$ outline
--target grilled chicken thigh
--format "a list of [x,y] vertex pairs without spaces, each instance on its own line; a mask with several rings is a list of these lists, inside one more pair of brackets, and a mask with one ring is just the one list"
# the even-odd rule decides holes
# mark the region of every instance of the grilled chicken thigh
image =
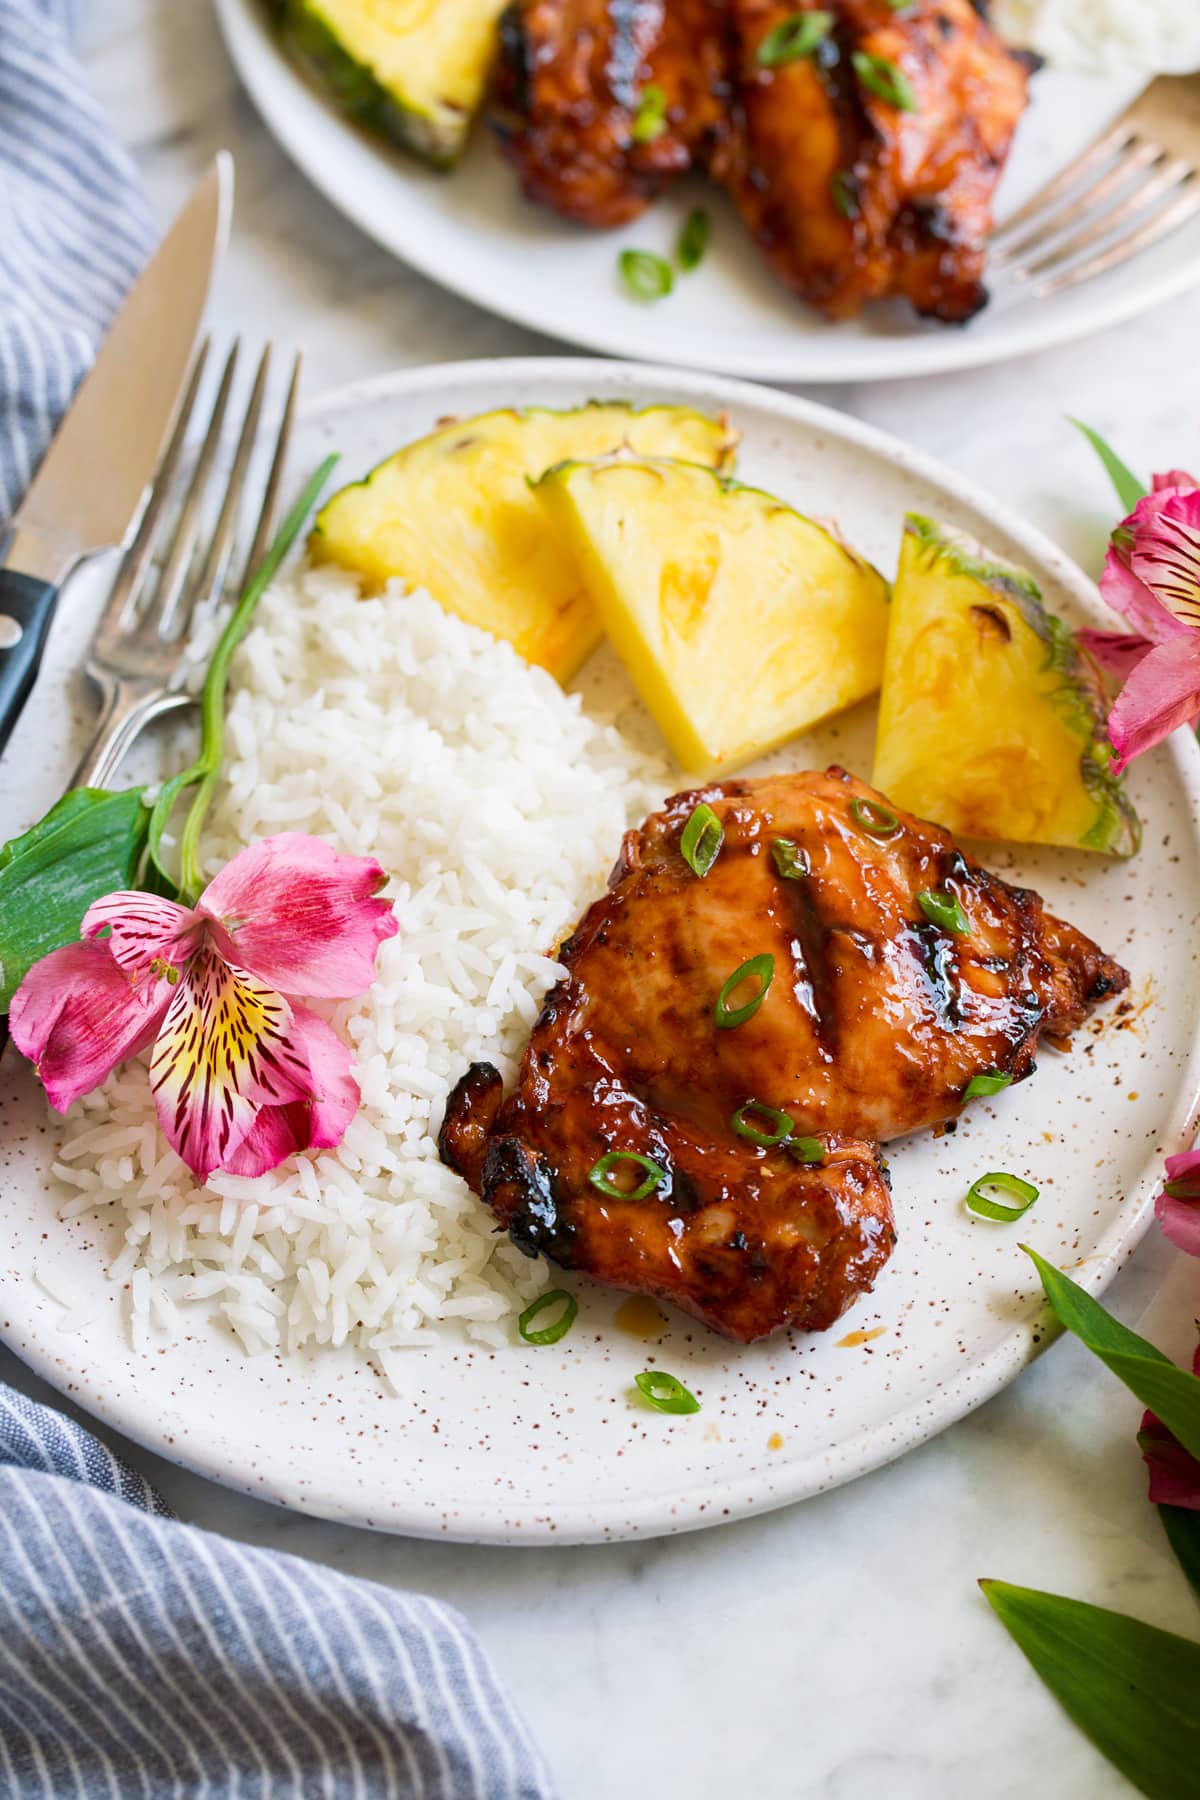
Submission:
[[[885,0],[836,0],[834,29],[816,54],[764,69],[757,59],[765,38],[799,9],[778,0],[730,0],[739,45],[734,123],[713,171],[726,183],[761,250],[791,289],[832,317],[852,316],[867,301],[899,293],[920,312],[953,323],[967,320],[986,302],[983,274],[993,195],[1026,103],[1030,59],[1005,47],[973,0],[916,0],[899,12]],[[892,70],[906,83],[900,106],[889,91]]]
[[[839,770],[727,782],[677,796],[626,839],[607,894],[590,908],[560,953],[569,974],[548,996],[508,1098],[495,1069],[476,1064],[452,1095],[441,1134],[442,1156],[481,1193],[521,1246],[614,1284],[669,1299],[729,1336],[745,1342],[788,1325],[823,1329],[873,1283],[894,1242],[888,1191],[876,1144],[957,1117],[970,1078],[986,1072],[1030,1075],[1039,1035],[1068,1036],[1097,1002],[1127,986],[1127,974],[1079,931],[1046,913],[1039,898],[968,862],[946,831],[890,809],[880,794]],[[720,819],[725,839],[711,870],[698,879],[680,852],[682,830],[701,801]]]

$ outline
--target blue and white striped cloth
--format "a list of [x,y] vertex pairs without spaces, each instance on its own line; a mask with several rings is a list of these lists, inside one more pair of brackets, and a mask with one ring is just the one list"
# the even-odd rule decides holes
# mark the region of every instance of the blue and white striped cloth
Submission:
[[[0,1800],[259,1796],[424,1800],[550,1800],[552,1785],[540,1757],[469,1629],[449,1608],[274,1553],[246,1548],[175,1521],[150,1486],[76,1423],[0,1385]],[[13,510],[115,309],[153,242],[153,226],[131,163],[112,137],[71,53],[67,0],[0,0],[0,525]]]

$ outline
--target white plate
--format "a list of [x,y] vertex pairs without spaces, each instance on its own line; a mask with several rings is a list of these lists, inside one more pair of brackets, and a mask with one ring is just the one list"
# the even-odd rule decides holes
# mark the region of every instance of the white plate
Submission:
[[[762,262],[730,205],[706,184],[688,183],[636,223],[617,233],[588,233],[527,205],[485,130],[480,130],[463,164],[449,177],[431,172],[345,123],[283,56],[269,32],[262,0],[217,0],[217,11],[240,76],[279,142],[326,197],[379,243],[434,280],[494,313],[541,332],[607,353],[776,381],[837,382],[928,374],[1029,354],[1120,322],[1200,282],[1200,220],[1128,267],[1046,303],[998,280],[992,305],[965,329],[923,323],[901,304],[873,308],[861,321],[832,326],[791,297]],[[1015,207],[1098,133],[1137,92],[1141,79],[1088,80],[1043,72],[1005,180],[1001,209]],[[630,297],[616,276],[618,250],[631,244],[669,254],[689,206],[702,202],[714,216],[713,245],[699,272],[681,279],[669,300],[648,306]]]
[[[1134,1006],[1124,1027],[1109,1009],[1066,1059],[1047,1052],[1034,1080],[972,1110],[955,1135],[919,1138],[892,1153],[899,1247],[876,1287],[833,1332],[737,1349],[677,1315],[655,1355],[701,1396],[699,1416],[671,1420],[628,1397],[647,1348],[613,1326],[619,1297],[580,1281],[581,1320],[559,1348],[412,1352],[409,1390],[398,1399],[346,1355],[248,1360],[218,1329],[191,1328],[186,1340],[132,1353],[123,1330],[127,1297],[105,1280],[100,1225],[59,1221],[46,1185],[52,1126],[31,1076],[5,1059],[0,1095],[0,1335],[46,1378],[126,1434],[214,1479],[310,1512],[382,1529],[471,1540],[570,1542],[680,1531],[796,1500],[887,1462],[993,1395],[1027,1363],[1046,1330],[1033,1270],[1017,1246],[1022,1236],[1099,1292],[1142,1235],[1163,1154],[1190,1144],[1199,1079],[1200,750],[1186,733],[1138,765],[1131,784],[1147,823],[1145,851],[1128,866],[1077,853],[996,851],[988,859],[1008,876],[1027,881],[1132,968]],[[826,408],[727,381],[604,362],[538,360],[454,366],[391,377],[331,395],[308,410],[293,456],[297,479],[331,448],[341,449],[346,480],[447,413],[465,414],[511,402],[569,405],[593,394],[726,407],[745,434],[742,474],[819,515],[837,516],[851,539],[885,568],[894,567],[903,510],[912,506],[973,532],[1036,572],[1054,609],[1095,618],[1093,587],[1050,543],[944,469]],[[0,838],[45,808],[73,765],[66,673],[77,664],[91,608],[73,594],[59,615],[49,667],[3,766]],[[1042,1195],[1020,1231],[969,1220],[960,1201],[976,1175],[1000,1167],[1034,1178]],[[872,706],[794,745],[791,767],[838,759],[869,775]],[[841,1340],[863,1330],[881,1335],[851,1346]]]

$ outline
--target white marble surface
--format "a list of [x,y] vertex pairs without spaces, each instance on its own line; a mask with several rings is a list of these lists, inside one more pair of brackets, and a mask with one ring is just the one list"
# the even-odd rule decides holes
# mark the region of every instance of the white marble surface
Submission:
[[[383,1539],[267,1509],[136,1453],[182,1516],[209,1528],[453,1600],[472,1621],[536,1730],[569,1800],[602,1800],[642,1792],[707,1800],[750,1794],[765,1800],[1004,1800],[1034,1784],[1061,1800],[1100,1800],[1130,1792],[1060,1715],[991,1616],[973,1583],[986,1574],[1067,1592],[1196,1636],[1200,1619],[1145,1497],[1134,1401],[1074,1344],[1060,1344],[1003,1396],[899,1465],[791,1511],[683,1539],[624,1547],[546,1551],[483,1550]],[[476,312],[392,263],[336,215],[285,162],[238,90],[205,0],[92,0],[84,30],[97,89],[135,150],[156,205],[167,215],[215,147],[228,144],[238,158],[238,221],[216,308],[216,326],[304,347],[311,388],[400,365],[551,349],[551,345]],[[913,440],[1015,504],[1086,562],[1100,550],[1110,506],[1103,484],[1062,419],[1069,411],[1112,433],[1135,466],[1200,463],[1200,378],[1194,350],[1199,301],[1191,299],[1053,357],[949,379],[830,391],[821,397]],[[1151,1238],[1112,1292],[1114,1309],[1183,1359],[1200,1305],[1200,1270]],[[0,1377],[37,1392],[37,1384],[0,1351]]]

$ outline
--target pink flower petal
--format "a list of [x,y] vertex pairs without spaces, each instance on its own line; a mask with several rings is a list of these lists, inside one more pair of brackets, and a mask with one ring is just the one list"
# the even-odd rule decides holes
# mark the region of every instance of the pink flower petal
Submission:
[[1120,772],[1133,757],[1140,755],[1169,736],[1179,726],[1193,722],[1200,714],[1200,633],[1188,632],[1186,638],[1156,646],[1135,666],[1110,713],[1108,723],[1109,738],[1116,753],[1114,772]]
[[101,1084],[113,1068],[151,1043],[172,994],[165,981],[137,984],[115,962],[106,943],[79,942],[49,953],[30,969],[14,995],[9,1014],[9,1031],[19,1051],[33,1062],[52,1106],[60,1111]]
[[1167,1157],[1165,1161],[1165,1168],[1168,1181],[1172,1183],[1186,1183],[1190,1191],[1194,1191],[1195,1197],[1200,1198],[1200,1147],[1192,1150]]
[[1085,628],[1078,633],[1078,642],[1107,671],[1121,680],[1125,680],[1154,646],[1151,641],[1137,634],[1108,633]]
[[387,878],[375,859],[340,856],[323,840],[295,832],[273,836],[240,852],[212,882],[199,901],[198,911],[214,922],[214,940],[225,956],[280,991],[326,998],[351,997],[371,985],[378,945],[399,929],[390,903],[372,897]]
[[1190,1255],[1200,1257],[1200,1199],[1183,1199],[1161,1194],[1155,1203],[1155,1214],[1165,1236],[1179,1249]]
[[332,1148],[339,1144],[360,1103],[360,1090],[351,1073],[351,1052],[327,1023],[303,1007],[293,1006],[292,1043],[307,1052],[311,1076],[311,1094],[307,1100],[263,1108],[241,1144],[224,1165],[230,1173],[253,1176],[269,1171],[294,1153],[313,1148]]
[[1193,629],[1200,627],[1200,489],[1167,488],[1143,498],[1127,524],[1134,537],[1128,556],[1130,572],[1174,618]]
[[1111,609],[1127,618],[1137,633],[1152,643],[1161,643],[1184,634],[1188,628],[1175,618],[1156,595],[1133,572],[1128,560],[1129,552],[1114,543],[1109,549],[1099,585],[1102,596]]
[[1152,491],[1157,493],[1167,489],[1195,489],[1200,486],[1195,477],[1181,470],[1176,469],[1152,475]]
[[213,1170],[224,1167],[251,1130],[260,1109],[266,1105],[284,1105],[310,1096],[312,1082],[304,1039],[293,1041],[293,1011],[287,1000],[244,971],[227,964],[208,946],[195,955],[175,990],[155,1045],[149,1072],[162,1132],[198,1178],[204,1181]]
[[[1150,1471],[1149,1498],[1153,1504],[1178,1506],[1200,1511],[1200,1463],[1185,1450],[1165,1425],[1148,1410],[1143,1416],[1138,1442]],[[1200,1343],[1193,1356],[1193,1373],[1200,1377]]]
[[107,927],[111,930],[105,944],[118,965],[135,978],[147,972],[159,973],[165,966],[180,970],[198,945],[197,915],[170,900],[147,893],[117,891],[95,902],[84,916],[80,934],[86,939],[94,938]]

